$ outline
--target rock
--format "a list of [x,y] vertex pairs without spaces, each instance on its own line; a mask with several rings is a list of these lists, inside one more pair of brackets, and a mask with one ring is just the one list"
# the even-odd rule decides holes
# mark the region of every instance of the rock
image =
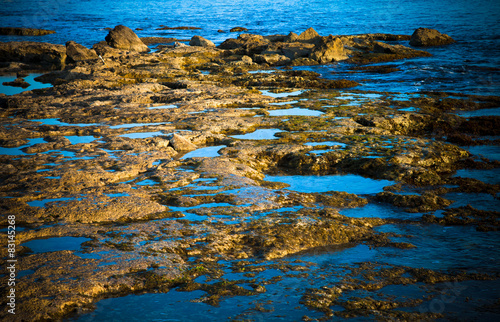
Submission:
[[218,30],[216,31],[220,33],[225,33],[225,31],[221,29],[220,29]]
[[75,62],[81,61],[98,59],[98,57],[95,51],[96,50],[91,50],[82,45],[79,44],[73,41],[68,41],[66,44],[66,49],[67,57],[74,61]]
[[230,38],[223,42],[219,47],[221,49],[230,49],[228,50],[239,49],[236,53],[243,55],[247,55],[251,56],[255,54],[260,54],[264,50],[265,50],[269,43],[263,36],[250,34],[242,34],[236,39]]
[[344,60],[348,58],[341,40],[332,36],[322,37],[314,48],[310,56],[310,58],[319,62],[320,63],[328,63],[328,62]]
[[303,32],[297,37],[295,41],[301,42],[312,43],[317,43],[321,38],[321,37],[313,28],[309,28]]
[[3,85],[8,86],[17,87],[26,88],[30,86],[30,84],[26,82],[23,78],[18,78],[11,82],[6,82],[2,83]]
[[283,55],[277,54],[261,54],[257,55],[254,55],[254,61],[258,63],[264,63],[268,64],[272,66],[277,66],[286,65],[289,61],[290,63],[290,59]]
[[283,41],[286,42],[293,42],[297,41],[298,37],[300,36],[293,32],[290,32],[284,39]]
[[239,32],[248,31],[248,29],[243,27],[235,27],[231,29],[230,28],[230,32]]
[[244,55],[241,59],[242,62],[246,64],[252,64],[253,62],[252,58],[248,56]]
[[66,50],[65,46],[46,43],[34,42],[9,42],[5,43],[0,43],[0,62],[20,62],[41,65],[45,67],[60,67],[65,64],[66,56]]
[[410,46],[437,46],[450,44],[456,41],[446,34],[443,34],[438,31],[434,29],[422,28],[418,28],[412,35],[410,41]]
[[185,26],[171,27],[164,26],[160,28],[155,29],[158,30],[199,30],[203,28],[189,26]]
[[191,46],[211,47],[215,47],[215,44],[211,41],[204,38],[200,36],[193,36],[190,41],[189,44]]
[[170,138],[170,145],[177,151],[188,151],[196,149],[197,147],[187,139],[186,138],[182,136],[177,134],[173,134],[172,138]]
[[105,39],[109,46],[119,49],[132,51],[145,52],[149,51],[149,49],[130,28],[122,25],[119,25],[109,32]]
[[181,42],[175,42],[174,44],[174,48],[188,47],[189,46]]
[[26,36],[41,36],[55,33],[55,31],[51,30],[39,29],[27,28],[5,27],[1,27],[0,30],[0,35],[5,35]]
[[142,37],[140,38],[143,43],[147,45],[158,44],[165,44],[172,43],[176,41],[178,41],[179,40],[175,38],[163,37]]

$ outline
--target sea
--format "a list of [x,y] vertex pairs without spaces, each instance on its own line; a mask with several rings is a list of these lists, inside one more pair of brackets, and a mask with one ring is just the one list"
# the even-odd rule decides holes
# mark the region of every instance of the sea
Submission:
[[[196,34],[219,44],[240,34],[228,32],[232,27],[243,27],[249,29],[245,33],[264,35],[299,33],[312,26],[320,35],[351,35],[371,33],[403,34],[410,35],[419,27],[433,28],[452,37],[457,42],[448,46],[425,48],[433,57],[409,59],[382,64],[397,65],[401,72],[382,75],[368,72],[359,76],[348,72],[348,66],[341,62],[322,66],[300,67],[318,72],[325,78],[348,78],[362,83],[355,89],[360,90],[409,94],[429,91],[473,95],[500,95],[500,1],[496,0],[329,0],[277,0],[273,1],[213,0],[184,1],[148,0],[0,0],[0,27],[38,28],[54,30],[55,34],[33,37],[0,36],[0,42],[17,41],[36,41],[63,44],[71,40],[89,47],[105,38],[109,29],[121,24],[134,30],[141,37],[171,37],[187,41]],[[301,256],[297,259],[316,263],[308,279],[285,277],[280,281],[266,286],[268,292],[246,299],[237,296],[224,299],[217,308],[198,301],[205,294],[201,291],[185,292],[174,290],[165,294],[135,294],[124,297],[105,299],[96,304],[95,310],[70,319],[80,321],[219,321],[229,320],[246,311],[245,319],[256,321],[301,321],[305,315],[321,319],[322,313],[312,313],[300,305],[300,295],[308,288],[326,284],[321,274],[332,274],[345,265],[369,261],[441,270],[464,270],[499,274],[500,261],[498,232],[477,232],[474,228],[416,224],[412,225],[386,225],[378,229],[402,234],[404,240],[416,245],[417,249],[401,251],[388,248],[372,249],[365,245],[349,245],[340,251]],[[437,302],[425,302],[419,307],[420,311],[445,312],[458,321],[474,319],[476,313],[471,305],[475,298],[484,306],[495,304],[498,311],[499,280],[482,282],[474,281],[443,287],[443,294],[454,294]],[[345,215],[354,217],[387,216],[397,210],[371,205],[375,208],[345,211]],[[500,210],[499,194],[477,201],[478,209]],[[395,296],[419,293],[416,286],[391,286]],[[476,202],[472,193],[454,196],[458,206]],[[278,274],[270,268],[256,277],[270,280]],[[158,30],[163,26],[173,27],[186,26],[201,28],[190,30]],[[499,146],[491,146],[491,150],[484,156],[498,159]],[[500,170],[490,170],[492,183],[499,184]],[[483,314],[482,319],[498,318],[498,314]],[[229,263],[224,272],[229,280],[232,273]],[[358,78],[371,79],[367,83]]]

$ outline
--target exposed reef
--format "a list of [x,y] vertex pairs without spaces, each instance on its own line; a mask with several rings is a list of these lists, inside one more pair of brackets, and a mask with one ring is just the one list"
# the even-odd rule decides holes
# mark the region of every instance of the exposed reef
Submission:
[[[417,248],[409,234],[383,230],[396,225],[473,227],[476,232],[485,234],[498,232],[498,210],[453,205],[453,193],[475,193],[498,202],[500,184],[471,178],[459,171],[499,169],[500,161],[477,157],[466,148],[473,145],[498,144],[499,116],[460,117],[456,112],[496,108],[500,98],[442,93],[418,93],[403,101],[394,93],[365,92],[351,79],[326,79],[311,71],[292,69],[297,66],[346,62],[353,74],[377,70],[386,74],[398,69],[394,66],[382,67],[367,64],[431,55],[401,44],[410,40],[410,35],[369,34],[352,36],[321,36],[311,28],[299,34],[261,36],[243,33],[216,46],[209,40],[195,35],[189,45],[164,45],[152,53],[145,44],[168,42],[172,39],[143,41],[129,28],[117,25],[106,38],[91,49],[69,41],[66,46],[29,42],[0,43],[1,73],[44,72],[36,80],[53,86],[10,96],[0,93],[0,205],[3,227],[9,226],[7,218],[16,217],[16,256],[20,270],[16,286],[18,310],[13,320],[54,320],[90,311],[100,299],[143,293],[167,293],[175,288],[182,292],[203,291],[205,295],[195,300],[217,306],[225,297],[259,295],[286,277],[309,279],[313,264],[293,257],[347,250],[358,247],[407,251]],[[452,271],[382,263],[369,259],[342,264],[346,272],[323,272],[332,282],[318,282],[296,294],[301,304],[316,317],[303,316],[303,320],[361,317],[372,319],[429,320],[446,317],[446,313],[425,312],[417,308],[441,294],[440,283],[498,280],[496,272]],[[37,240],[41,245],[53,238],[78,238],[76,249],[31,249],[28,242]],[[391,297],[378,292],[384,288],[430,288],[417,298]],[[362,217],[350,217],[348,212],[365,207],[397,209],[406,216],[384,215],[383,211]],[[225,280],[227,272],[245,274],[245,280]],[[257,275],[267,269],[279,272],[272,278],[262,278]],[[9,257],[7,247],[2,247],[3,265]],[[1,285],[6,287],[8,275],[2,274]],[[230,32],[246,32],[246,28],[232,28]],[[6,308],[5,296],[0,302]]]

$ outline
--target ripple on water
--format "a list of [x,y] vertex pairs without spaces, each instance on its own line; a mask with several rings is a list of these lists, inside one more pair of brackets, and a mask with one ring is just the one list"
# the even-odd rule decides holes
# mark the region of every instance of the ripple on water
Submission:
[[315,176],[314,175],[308,176],[295,175],[293,176],[266,176],[264,180],[274,182],[281,182],[289,184],[291,186],[285,189],[301,192],[309,193],[333,191],[341,191],[354,194],[373,194],[381,192],[385,186],[393,185],[396,182],[385,180],[377,180],[363,177],[358,175],[348,174],[341,174],[337,175]]

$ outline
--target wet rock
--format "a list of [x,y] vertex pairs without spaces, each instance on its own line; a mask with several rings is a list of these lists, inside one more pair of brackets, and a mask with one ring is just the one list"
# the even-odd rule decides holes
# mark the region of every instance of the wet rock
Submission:
[[456,41],[446,34],[443,34],[438,31],[434,29],[424,28],[418,28],[412,35],[410,41],[410,45],[415,46],[437,46],[450,44]]
[[0,61],[7,62],[20,62],[44,66],[45,67],[60,67],[65,64],[66,56],[66,49],[64,46],[45,43],[33,42],[9,42],[5,43],[0,43]]
[[75,62],[81,61],[98,59],[98,57],[94,50],[91,50],[82,45],[79,44],[73,41],[68,41],[66,44],[66,49],[67,57],[71,60]]
[[109,46],[119,49],[132,51],[145,52],[149,51],[149,49],[130,28],[122,25],[118,25],[112,30],[108,34],[105,39]]
[[427,192],[422,195],[403,195],[395,194],[391,192],[382,192],[376,195],[375,200],[390,203],[396,206],[406,208],[405,211],[413,213],[420,212],[427,212],[445,208],[451,204],[451,201],[445,199],[441,197],[428,192]]
[[17,87],[26,88],[30,86],[30,84],[25,81],[24,78],[16,78],[14,81],[10,82],[3,82],[2,84],[6,86],[10,86]]
[[170,138],[170,145],[177,151],[188,151],[193,150],[197,148],[193,143],[181,135],[175,134]]
[[190,41],[189,44],[191,46],[211,47],[215,47],[215,44],[211,41],[204,38],[200,36],[193,36]]
[[42,29],[27,28],[7,27],[0,27],[0,35],[5,35],[26,36],[41,36],[55,33],[55,31]]
[[317,61],[321,64],[328,63],[334,61],[339,61],[347,59],[348,57],[344,49],[344,46],[341,40],[332,36],[323,37],[318,40],[316,40],[317,44],[314,48],[311,53],[310,58]]
[[248,31],[248,29],[243,27],[233,27],[235,28],[231,28],[230,31],[231,32],[239,32]]

